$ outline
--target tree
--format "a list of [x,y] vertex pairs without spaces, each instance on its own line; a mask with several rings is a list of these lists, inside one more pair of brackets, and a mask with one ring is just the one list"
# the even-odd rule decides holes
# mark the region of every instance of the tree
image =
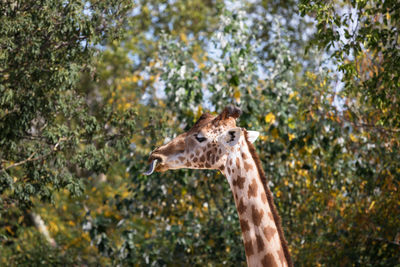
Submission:
[[34,201],[53,201],[54,192],[65,189],[72,195],[81,195],[85,182],[81,179],[91,175],[96,175],[106,172],[109,167],[119,156],[118,151],[129,145],[129,136],[134,128],[134,112],[132,108],[121,113],[106,103],[101,103],[103,112],[100,117],[92,112],[90,102],[77,88],[81,72],[95,74],[93,67],[93,59],[99,54],[97,46],[106,40],[113,40],[121,35],[120,29],[126,23],[125,16],[133,6],[129,1],[47,1],[2,1],[0,5],[1,22],[0,37],[0,179],[0,216],[7,218],[1,224],[11,231],[2,233],[2,239],[6,242],[10,234],[15,236],[19,223],[13,219],[28,211]]
[[388,129],[388,133],[392,131],[398,132],[399,122],[399,104],[398,89],[400,85],[400,63],[399,36],[400,10],[398,1],[352,1],[348,3],[340,1],[313,1],[303,0],[299,6],[303,16],[308,14],[316,18],[317,30],[314,43],[329,53],[337,62],[339,71],[343,73],[344,93],[346,97],[355,101],[354,106],[351,110],[363,127],[375,127],[382,130],[381,126]]
[[399,160],[399,87],[400,83],[399,46],[399,35],[400,11],[398,1],[301,1],[300,8],[303,15],[309,15],[315,18],[317,27],[314,43],[322,50],[329,54],[342,74],[343,89],[334,87],[336,98],[342,99],[341,110],[337,117],[342,127],[351,134],[345,147],[355,162],[347,178],[357,182],[358,188],[346,193],[346,197],[352,198],[359,203],[341,207],[345,212],[340,212],[340,220],[344,222],[343,227],[349,229],[345,231],[347,238],[343,240],[343,251],[338,257],[364,265],[387,266],[399,264],[399,232],[397,226],[400,212],[398,191],[400,183],[398,176]]

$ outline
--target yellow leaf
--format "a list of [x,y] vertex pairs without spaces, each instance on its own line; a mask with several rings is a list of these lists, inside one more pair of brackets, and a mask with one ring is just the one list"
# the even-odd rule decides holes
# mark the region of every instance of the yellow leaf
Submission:
[[292,98],[298,94],[297,92],[293,92],[289,94],[289,100],[293,99]]
[[55,222],[51,221],[49,223],[50,228],[53,232],[57,232],[59,231],[59,227],[58,226]]
[[378,75],[379,73],[378,67],[375,65],[373,66],[375,75]]
[[181,40],[185,43],[187,44],[187,39],[186,35],[182,32],[181,31],[180,36]]
[[240,98],[241,94],[239,90],[235,90],[234,95],[234,99],[235,97],[236,102],[240,104]]
[[202,107],[202,105],[199,105],[196,113],[195,120],[196,120],[201,116],[203,112]]
[[83,232],[81,235],[83,239],[85,239],[87,241],[91,241],[89,234],[87,232]]
[[[304,176],[306,176],[308,173],[308,171],[303,169],[299,169],[301,170],[298,170],[299,175]],[[306,182],[307,187],[309,187],[310,183],[309,179],[307,179]]]
[[166,106],[165,102],[164,102],[161,100],[159,100],[158,103],[161,108],[165,108]]
[[279,133],[277,129],[278,128],[273,128],[275,129],[271,130],[271,134],[274,138],[278,138],[279,137]]
[[358,140],[356,136],[352,134],[349,135],[349,136],[352,141],[355,142]]
[[124,105],[124,109],[129,109],[131,106],[131,104],[129,103],[125,103]]
[[296,135],[292,134],[289,133],[288,136],[290,142],[292,140],[296,137],[294,136]]
[[376,201],[372,201],[371,205],[369,206],[368,211],[372,210],[373,206],[374,208],[375,202]]
[[294,119],[292,118],[291,117],[288,121],[288,126],[290,129],[294,129],[295,127]]
[[268,113],[265,117],[265,122],[269,124],[271,124],[275,122],[275,116],[274,114],[270,112],[271,113]]
[[130,192],[126,191],[124,192],[122,192],[121,197],[123,198],[127,198],[130,194]]
[[10,226],[6,226],[5,228],[7,232],[9,232],[12,236],[14,233],[14,232]]

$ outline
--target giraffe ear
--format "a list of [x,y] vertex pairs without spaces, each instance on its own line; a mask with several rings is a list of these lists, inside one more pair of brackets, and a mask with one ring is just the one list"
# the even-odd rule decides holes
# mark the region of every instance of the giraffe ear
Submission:
[[249,142],[254,143],[259,136],[260,133],[257,131],[247,131],[247,138]]
[[219,141],[226,145],[231,146],[233,146],[237,144],[240,138],[241,132],[241,128],[237,127],[238,128],[234,128],[230,129],[224,133],[219,137]]

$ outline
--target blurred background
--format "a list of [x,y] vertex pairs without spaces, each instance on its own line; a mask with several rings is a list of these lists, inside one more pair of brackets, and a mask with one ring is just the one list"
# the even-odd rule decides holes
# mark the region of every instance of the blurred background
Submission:
[[259,0],[237,1],[207,0],[136,0],[62,0],[4,0],[0,5],[0,266],[245,266],[245,257],[238,218],[229,185],[218,171],[182,170],[144,176],[149,153],[155,148],[190,128],[203,112],[216,114],[229,104],[239,106],[243,112],[237,125],[261,132],[256,146],[282,219],[284,231],[295,266],[400,266],[400,75],[400,4],[394,0],[366,0],[354,1],[332,0]]

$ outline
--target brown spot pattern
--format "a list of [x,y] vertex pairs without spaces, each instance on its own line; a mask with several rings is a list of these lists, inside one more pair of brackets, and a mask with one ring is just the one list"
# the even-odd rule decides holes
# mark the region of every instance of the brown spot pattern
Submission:
[[243,198],[241,198],[238,205],[237,209],[238,209],[239,214],[243,214],[246,210],[248,208],[244,205],[243,200]]
[[264,227],[263,231],[264,235],[266,238],[269,243],[277,231],[273,228],[269,226],[265,226],[267,227]]
[[195,148],[197,144],[195,140],[193,138],[189,138],[188,140],[187,147],[191,150]]
[[238,157],[236,159],[236,165],[237,169],[240,169],[240,161]]
[[254,254],[252,242],[250,241],[246,241],[248,242],[244,242],[245,251],[247,256],[248,257]]
[[256,239],[258,250],[258,252],[260,252],[264,250],[265,246],[264,242],[261,236],[257,234],[256,235]]
[[246,160],[247,158],[246,154],[244,153],[241,154],[243,159]]
[[257,226],[259,226],[263,217],[264,213],[264,211],[262,210],[259,211],[254,204],[253,206],[252,204],[252,215],[253,223]]
[[244,185],[246,179],[245,178],[240,176],[239,174],[236,179],[233,179],[233,185],[236,186],[237,186],[241,189],[243,189]]
[[200,157],[200,161],[203,162],[205,161],[205,156],[203,155]]
[[268,216],[270,219],[270,220],[274,221],[274,218],[272,213],[270,212],[268,212]]
[[267,198],[265,192],[262,192],[261,195],[262,202],[265,204],[267,203]]
[[211,159],[212,150],[211,152],[210,150],[206,153],[206,157],[209,162]]
[[245,161],[244,163],[244,167],[247,172],[253,168],[253,166]]
[[243,233],[244,233],[250,230],[250,228],[247,220],[243,219],[240,219],[240,224],[242,232]]
[[256,181],[253,177],[252,183],[249,185],[248,190],[248,198],[254,197],[258,196],[257,195],[258,186]]
[[269,253],[264,256],[264,257],[261,261],[262,266],[265,267],[278,267],[278,266],[272,254],[270,253]]
[[282,265],[284,264],[285,260],[285,258],[284,253],[282,249],[280,249],[277,251],[279,259]]

